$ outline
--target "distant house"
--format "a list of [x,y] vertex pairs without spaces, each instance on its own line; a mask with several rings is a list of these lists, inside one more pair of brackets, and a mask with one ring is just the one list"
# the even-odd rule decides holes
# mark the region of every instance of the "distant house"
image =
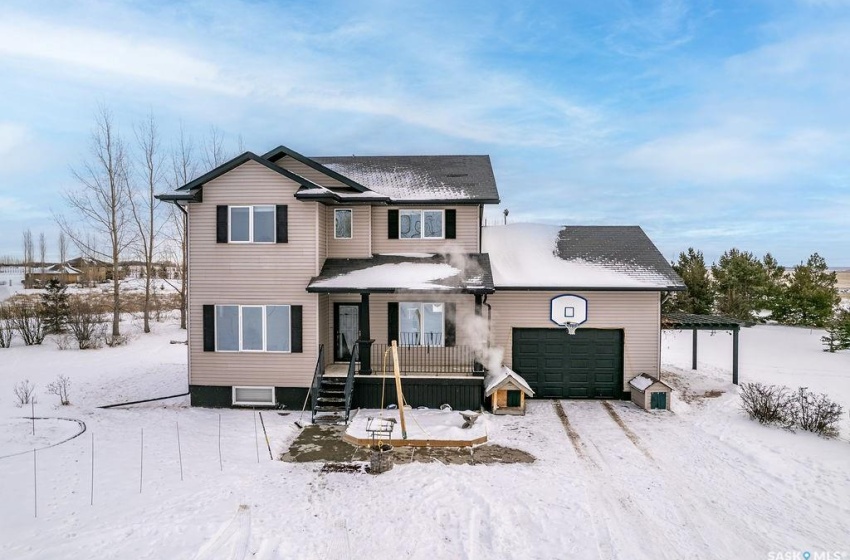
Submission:
[[535,398],[629,398],[629,380],[641,373],[657,376],[660,370],[660,293],[685,286],[640,227],[598,227],[526,225],[483,227],[484,206],[500,203],[489,156],[307,157],[282,146],[262,156],[247,152],[159,199],[179,205],[188,214],[189,364],[191,403],[203,406],[264,405],[300,408],[309,390],[314,413],[333,413],[353,407],[378,407],[395,402],[395,392],[383,376],[392,341],[397,342],[406,401],[413,406],[437,407],[447,402],[457,409],[476,409],[484,404],[486,367],[509,366],[526,381]]
[[79,283],[81,275],[80,270],[66,263],[58,263],[49,265],[42,270],[40,267],[35,267],[33,271],[25,274],[24,283],[27,288],[43,287],[48,282],[54,279],[65,285]]
[[81,256],[67,261],[66,264],[80,271],[78,283],[90,284],[103,283],[110,279],[112,274],[112,264],[89,257]]

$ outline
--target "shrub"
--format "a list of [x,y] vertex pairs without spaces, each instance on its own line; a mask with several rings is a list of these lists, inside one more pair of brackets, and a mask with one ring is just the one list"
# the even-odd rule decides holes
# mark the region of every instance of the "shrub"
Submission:
[[60,373],[55,380],[47,385],[47,391],[49,394],[53,394],[59,397],[61,406],[66,406],[70,404],[69,397],[70,379],[66,376]]
[[35,390],[35,385],[30,383],[29,380],[18,382],[13,388],[16,400],[16,404],[19,408],[27,404],[34,403],[35,399],[33,395]]
[[94,305],[90,301],[82,299],[75,299],[69,306],[66,318],[66,325],[81,350],[98,348],[102,346],[106,320],[104,314]]
[[0,348],[9,348],[14,334],[14,327],[10,319],[5,318],[0,313]]
[[761,383],[743,383],[740,391],[743,409],[751,419],[757,420],[760,424],[774,424],[789,428],[794,424],[793,403],[786,387],[771,385],[765,385]]
[[27,346],[36,345],[40,345],[43,341],[47,333],[41,310],[39,305],[25,301],[20,301],[13,304],[8,308],[10,315],[10,320],[12,325],[19,334]]
[[806,387],[802,387],[793,395],[794,407],[794,417],[795,423],[801,430],[812,432],[825,437],[834,437],[839,434],[838,423],[843,413],[842,407],[828,398],[826,394],[816,394],[810,391]]

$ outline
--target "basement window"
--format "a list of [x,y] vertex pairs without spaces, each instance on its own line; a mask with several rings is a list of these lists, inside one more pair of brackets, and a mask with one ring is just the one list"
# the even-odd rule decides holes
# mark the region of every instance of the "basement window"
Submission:
[[233,386],[232,401],[233,405],[254,406],[273,406],[276,404],[275,397],[275,387],[239,387]]

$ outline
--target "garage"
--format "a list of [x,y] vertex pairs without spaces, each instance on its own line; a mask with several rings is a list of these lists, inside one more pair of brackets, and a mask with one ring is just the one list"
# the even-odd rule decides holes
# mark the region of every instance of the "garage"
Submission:
[[622,392],[624,335],[622,330],[604,329],[578,329],[574,335],[569,335],[564,329],[514,328],[512,337],[513,345],[512,359],[513,369],[527,381],[538,397],[547,398],[620,398]]

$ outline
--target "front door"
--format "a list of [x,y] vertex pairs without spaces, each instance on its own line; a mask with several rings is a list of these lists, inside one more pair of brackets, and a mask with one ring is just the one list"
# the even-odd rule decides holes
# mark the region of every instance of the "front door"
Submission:
[[354,345],[358,339],[359,329],[359,304],[335,303],[334,322],[334,361],[346,361],[350,360]]

